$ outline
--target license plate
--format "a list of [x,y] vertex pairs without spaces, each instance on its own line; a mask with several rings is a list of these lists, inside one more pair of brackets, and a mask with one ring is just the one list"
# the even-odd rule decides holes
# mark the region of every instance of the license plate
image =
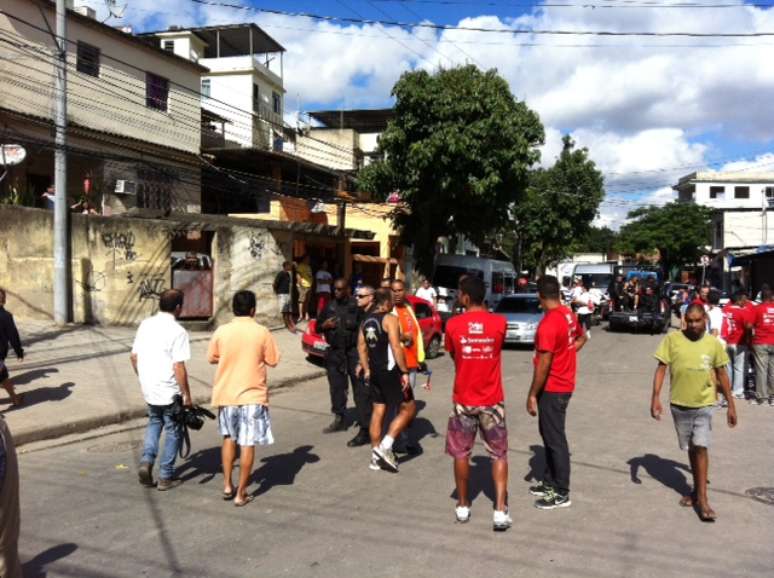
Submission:
[[327,350],[328,346],[328,344],[323,342],[316,342],[318,343],[314,343],[313,348],[317,350],[323,350],[321,351]]
[[636,322],[638,321],[638,317],[636,316],[629,316],[629,321],[632,322]]

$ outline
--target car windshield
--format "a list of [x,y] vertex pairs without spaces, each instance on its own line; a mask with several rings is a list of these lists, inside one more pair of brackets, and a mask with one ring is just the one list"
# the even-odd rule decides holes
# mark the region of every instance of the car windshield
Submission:
[[436,266],[435,273],[433,279],[433,285],[436,287],[443,287],[457,289],[460,277],[465,274],[470,275],[475,275],[482,279],[484,276],[483,271],[464,267],[444,265]]
[[589,289],[594,288],[606,290],[613,279],[613,275],[605,273],[600,273],[596,274],[581,275],[584,281]]
[[496,308],[496,312],[501,313],[524,313],[537,314],[541,313],[538,297],[528,297],[526,298],[505,298],[500,301]]

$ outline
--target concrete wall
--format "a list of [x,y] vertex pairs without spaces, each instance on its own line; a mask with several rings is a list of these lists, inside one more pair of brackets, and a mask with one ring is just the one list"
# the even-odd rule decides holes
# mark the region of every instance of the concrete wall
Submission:
[[[156,312],[159,294],[171,286],[170,256],[173,237],[198,226],[178,222],[92,216],[72,215],[73,320],[78,323],[133,325]],[[283,232],[275,233],[261,226],[216,224],[207,226],[215,232],[212,250],[214,263],[213,320],[217,325],[231,318],[230,303],[234,292],[244,289],[255,291],[258,299],[258,320],[271,326],[279,322],[277,302],[271,284],[283,261],[291,256],[290,234]],[[0,285],[8,290],[8,309],[21,319],[52,319],[53,295],[53,213],[45,210],[0,205]]]
[[[67,45],[68,73],[68,117],[70,121],[98,130],[133,138],[198,154],[200,150],[200,70],[183,60],[161,54],[128,36],[124,38],[93,24],[86,25],[76,16],[68,19],[68,40],[85,42],[101,49],[99,78],[75,71],[77,47],[71,41]],[[0,13],[0,29],[10,40],[31,45],[22,55],[17,48],[6,46],[7,57],[0,60],[0,106],[51,119],[53,108],[53,41],[46,29],[47,24],[38,8],[42,6],[49,23],[54,24],[54,3],[34,0],[3,0],[3,10],[23,20],[34,24],[35,28]],[[146,106],[146,84],[145,69],[170,80],[168,110],[164,112]],[[128,63],[123,64],[107,56]]]
[[[679,194],[680,200],[687,201],[692,200],[698,204],[718,209],[729,208],[761,208],[767,195],[765,190],[774,188],[774,182],[755,182],[748,180],[741,180],[736,182],[730,181],[708,182],[695,182],[695,191],[681,190]],[[749,187],[749,198],[735,198],[735,187]],[[715,198],[710,197],[710,187],[724,187],[724,192],[716,194]]]
[[[763,215],[761,211],[755,210],[751,211],[726,211],[716,214],[713,218],[713,250],[720,250],[724,248],[745,247],[755,247],[761,245],[774,243],[774,210],[767,211],[767,216]],[[717,242],[722,239],[722,246]]]
[[307,137],[299,135],[296,139],[295,153],[299,156],[315,163],[338,170],[352,170],[356,169],[354,150],[357,145],[357,133],[351,129],[311,128]]

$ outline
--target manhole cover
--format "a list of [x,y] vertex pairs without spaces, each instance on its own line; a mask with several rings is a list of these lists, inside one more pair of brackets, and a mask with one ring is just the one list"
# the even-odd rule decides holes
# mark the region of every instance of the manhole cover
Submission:
[[745,494],[749,496],[757,501],[764,503],[768,505],[774,505],[774,487],[757,487],[746,490]]
[[134,441],[129,441],[106,443],[96,445],[88,447],[86,451],[92,453],[116,453],[128,451],[135,449],[141,446],[141,440],[132,440]]

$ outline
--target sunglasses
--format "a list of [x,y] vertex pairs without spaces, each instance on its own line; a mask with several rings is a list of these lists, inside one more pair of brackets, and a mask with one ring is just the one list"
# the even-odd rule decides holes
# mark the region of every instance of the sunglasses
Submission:
[[356,298],[361,299],[365,298],[372,295],[371,293],[368,293],[364,294],[358,294],[357,293]]

